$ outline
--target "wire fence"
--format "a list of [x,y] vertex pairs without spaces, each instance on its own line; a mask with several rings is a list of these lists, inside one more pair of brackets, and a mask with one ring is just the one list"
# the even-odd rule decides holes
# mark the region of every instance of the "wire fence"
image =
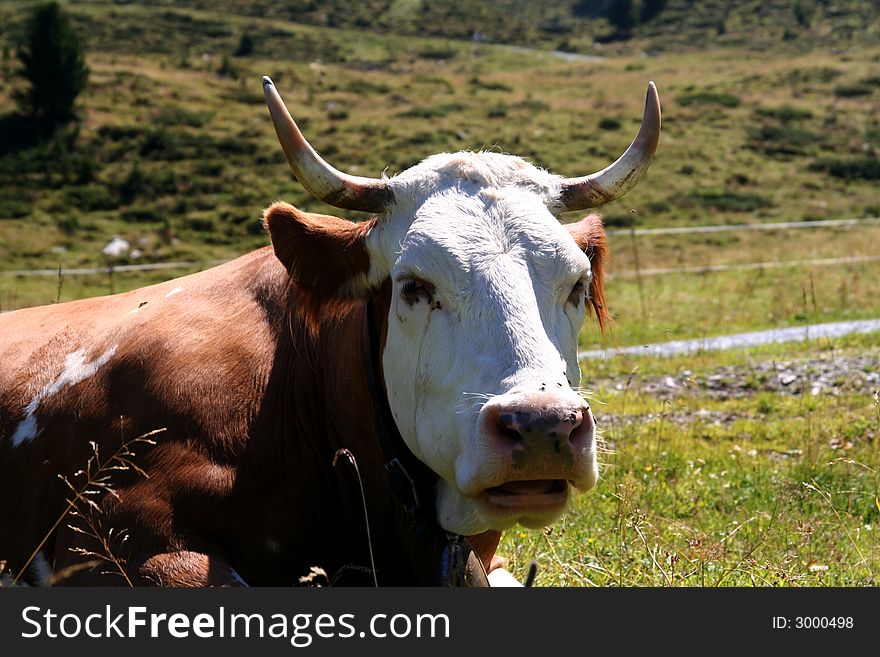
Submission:
[[774,222],[755,224],[733,224],[635,229],[610,229],[605,231],[609,235],[625,235],[648,236],[694,234],[728,232],[771,231],[776,230],[825,228],[846,227],[862,225],[880,224],[880,217],[868,217],[864,218],[787,222]]
[[55,277],[61,275],[65,276],[76,275],[93,275],[100,274],[111,275],[115,273],[187,269],[203,269],[228,262],[228,260],[211,260],[207,261],[188,261],[157,263],[114,265],[86,268],[82,267],[76,268],[67,268],[61,267],[53,269],[15,270],[0,270],[0,274],[13,277]]
[[734,271],[776,269],[788,267],[815,266],[830,266],[876,262],[880,261],[880,255],[866,255],[864,256],[851,256],[831,258],[801,259],[712,265],[665,268],[653,268],[612,273],[609,274],[609,278],[632,278],[640,276],[657,276],[673,274],[699,274]]
[[[614,229],[606,231],[608,235],[638,237],[734,232],[853,227],[861,225],[880,225],[880,217],[755,224],[704,225],[698,226],[636,229]],[[613,273],[610,277],[625,278],[679,274],[700,274],[733,271],[739,271],[808,266],[826,266],[867,263],[880,261],[880,254],[842,257],[787,260],[681,267],[638,269]],[[0,275],[11,277],[48,277],[103,274],[111,276],[115,273],[188,269],[202,269],[224,263],[229,260],[209,260],[205,261],[188,261],[109,265],[101,267],[82,267],[20,270],[0,270]]]

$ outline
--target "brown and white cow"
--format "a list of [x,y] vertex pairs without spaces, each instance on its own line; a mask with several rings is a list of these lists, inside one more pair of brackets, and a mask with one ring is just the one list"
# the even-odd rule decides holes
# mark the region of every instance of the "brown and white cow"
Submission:
[[[304,140],[268,77],[263,84],[275,128],[295,176],[313,195],[335,206],[376,214],[362,223],[303,212],[285,203],[274,203],[263,215],[273,245],[197,274],[126,293],[0,315],[0,559],[13,574],[30,575],[35,562],[51,567],[64,584],[125,584],[120,568],[134,585],[290,585],[320,566],[335,583],[434,584],[465,536],[489,571],[501,531],[517,523],[538,528],[559,518],[573,489],[590,489],[597,480],[595,424],[590,408],[578,392],[577,337],[589,305],[604,326],[603,271],[608,249],[596,215],[563,227],[560,213],[601,205],[628,191],[647,169],[659,139],[660,107],[653,83],[649,85],[643,124],[634,142],[618,161],[594,175],[569,179],[550,174],[514,156],[484,152],[435,155],[392,178],[368,179],[343,174],[324,162]],[[134,445],[133,467],[107,471],[114,494],[95,495],[96,508],[63,518],[70,492],[59,475],[79,487],[95,447],[105,460],[123,443],[158,428],[154,446]],[[101,545],[99,532],[112,530],[129,538]],[[88,563],[110,551],[120,563]],[[358,466],[337,458],[344,447]]]

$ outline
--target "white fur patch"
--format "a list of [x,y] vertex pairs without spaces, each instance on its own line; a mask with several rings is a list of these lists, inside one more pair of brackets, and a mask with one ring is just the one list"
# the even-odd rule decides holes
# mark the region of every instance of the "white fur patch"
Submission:
[[86,363],[86,349],[78,350],[68,355],[65,359],[64,369],[56,379],[50,383],[29,402],[25,409],[26,416],[19,424],[12,437],[12,446],[16,447],[37,437],[40,432],[35,415],[41,402],[53,396],[65,388],[75,385],[93,376],[116,353],[117,347],[113,346],[92,362]]
[[165,298],[169,298],[182,292],[184,288],[178,287],[177,287],[168,292],[165,296]]
[[523,587],[523,584],[516,580],[510,572],[503,568],[497,568],[488,573],[489,583],[491,587]]
[[24,420],[20,422],[12,437],[12,443],[13,447],[17,447],[20,443],[29,441],[36,437],[39,432],[34,414],[39,404],[40,399],[38,395],[26,406],[26,416]]

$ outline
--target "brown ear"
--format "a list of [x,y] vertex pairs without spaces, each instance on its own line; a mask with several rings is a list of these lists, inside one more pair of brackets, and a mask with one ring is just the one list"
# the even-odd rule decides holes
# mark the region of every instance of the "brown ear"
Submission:
[[270,234],[275,254],[285,267],[294,281],[320,298],[357,296],[366,291],[370,260],[366,245],[366,239],[375,224],[375,218],[358,224],[337,217],[304,212],[286,203],[278,202],[269,207],[263,214],[264,224]]
[[590,285],[590,301],[595,311],[598,322],[603,333],[610,322],[611,318],[606,306],[604,288],[604,270],[609,261],[609,251],[601,217],[595,215],[590,215],[579,221],[565,226],[580,248],[589,257],[592,271],[592,279]]

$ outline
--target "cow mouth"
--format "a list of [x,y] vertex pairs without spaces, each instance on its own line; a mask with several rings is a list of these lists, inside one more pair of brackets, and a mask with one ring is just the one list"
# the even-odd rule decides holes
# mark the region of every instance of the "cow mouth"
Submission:
[[568,497],[568,483],[560,478],[552,480],[528,480],[507,482],[501,485],[490,488],[485,491],[485,498],[492,506],[513,508],[534,507],[553,507],[565,504]]

